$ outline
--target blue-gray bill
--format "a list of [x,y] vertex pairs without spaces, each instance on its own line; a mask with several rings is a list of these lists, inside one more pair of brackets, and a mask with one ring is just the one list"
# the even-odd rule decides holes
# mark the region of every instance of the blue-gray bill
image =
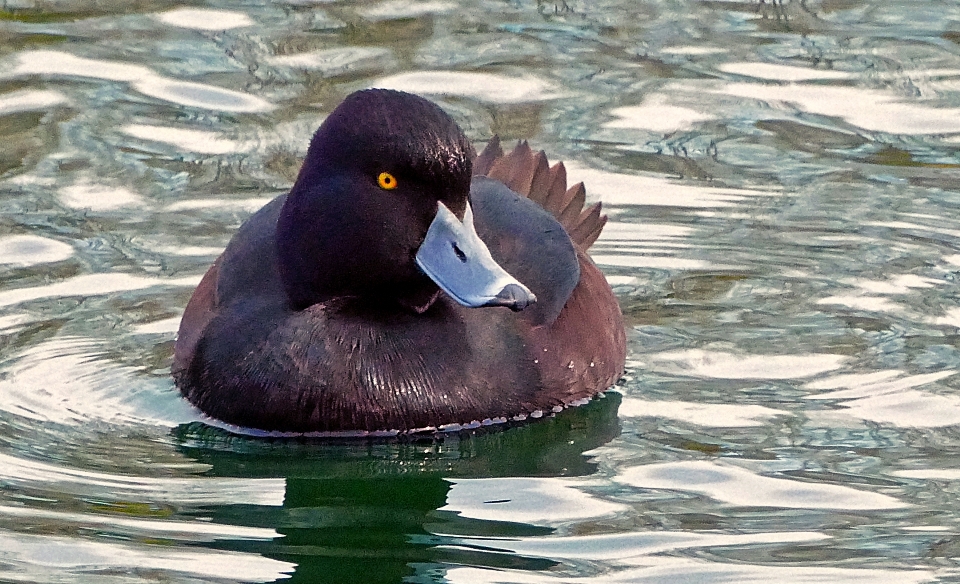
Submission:
[[416,262],[420,269],[454,300],[467,307],[504,306],[516,311],[522,310],[536,301],[536,296],[525,286],[508,273],[493,259],[488,248],[478,235],[474,227],[472,210],[468,202],[462,223],[443,203],[438,203],[438,211],[416,256]]

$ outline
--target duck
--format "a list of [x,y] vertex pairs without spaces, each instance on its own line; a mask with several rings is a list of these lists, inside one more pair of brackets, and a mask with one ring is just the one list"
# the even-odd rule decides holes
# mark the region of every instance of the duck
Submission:
[[184,310],[175,344],[172,374],[178,390],[213,423],[232,430],[287,435],[394,435],[467,428],[538,417],[587,402],[616,383],[624,370],[626,347],[623,319],[615,294],[587,252],[607,222],[599,203],[587,207],[583,183],[568,187],[563,163],[550,165],[543,151],[535,152],[523,141],[508,155],[494,136],[479,155],[456,122],[438,105],[420,96],[388,89],[364,89],[348,95],[318,126],[293,187],[247,218],[200,281]]

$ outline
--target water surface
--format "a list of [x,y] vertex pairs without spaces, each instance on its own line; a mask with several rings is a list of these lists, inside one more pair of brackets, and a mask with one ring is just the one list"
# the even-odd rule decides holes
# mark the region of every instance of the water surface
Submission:
[[[31,582],[584,582],[949,582],[960,578],[960,432],[960,298],[955,289],[960,257],[960,7],[948,2],[788,1],[309,1],[174,5],[156,2],[16,2],[0,8],[0,522],[0,580]],[[479,147],[495,133],[507,141],[527,139],[586,183],[589,199],[603,201],[611,220],[591,253],[615,288],[628,324],[629,355],[625,377],[606,397],[531,425],[413,442],[292,443],[235,438],[201,424],[168,375],[177,323],[193,287],[245,217],[290,186],[311,135],[325,115],[349,92],[373,85],[427,94],[453,115]]]

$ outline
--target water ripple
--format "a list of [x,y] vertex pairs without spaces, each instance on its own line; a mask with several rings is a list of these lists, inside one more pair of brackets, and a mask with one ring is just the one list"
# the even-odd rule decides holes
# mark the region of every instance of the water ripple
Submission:
[[224,580],[244,582],[264,582],[286,577],[296,564],[266,558],[259,555],[215,550],[166,549],[155,545],[102,541],[44,535],[12,534],[0,532],[0,557],[8,567],[7,574],[11,577],[33,582],[62,582],[65,576],[99,582],[132,581],[125,578],[115,578],[109,575],[143,571],[149,571],[160,577],[171,578],[189,577],[203,581],[220,582]]
[[[212,477],[178,478],[131,476],[72,468],[64,465],[47,463],[0,453],[0,477],[6,485],[23,489],[28,488],[38,492],[58,492],[100,500],[107,498],[112,501],[181,504],[193,506],[214,505],[246,505],[279,506],[284,500],[285,484],[283,479],[218,478]],[[246,530],[238,528],[241,533],[264,535],[266,530]],[[209,533],[216,533],[218,528],[212,528]],[[233,528],[224,526],[224,530]]]
[[10,236],[0,236],[0,265],[26,266],[63,261],[73,256],[75,252],[73,247],[63,242],[33,235],[14,235]]
[[796,379],[816,376],[839,368],[849,359],[841,355],[825,354],[791,355],[748,355],[696,349],[666,352],[649,355],[650,365],[658,370],[680,375],[724,379]]
[[907,507],[907,503],[886,495],[865,491],[844,486],[767,477],[727,464],[702,461],[690,461],[646,465],[625,469],[615,479],[640,488],[678,490],[702,494],[727,504],[748,507],[765,507],[856,510],[893,509]]
[[108,273],[104,274],[88,274],[41,286],[10,289],[0,292],[0,307],[6,307],[43,298],[62,298],[101,295],[145,289],[157,286],[190,287],[196,286],[202,276],[195,276],[164,279],[120,273]]
[[533,76],[513,77],[488,73],[445,71],[418,71],[394,75],[377,80],[370,86],[412,92],[427,95],[451,95],[471,98],[484,102],[505,104],[524,103],[553,99],[559,96],[552,84]]
[[325,76],[330,77],[347,74],[354,74],[370,71],[376,71],[388,68],[393,61],[393,52],[387,49],[372,47],[343,47],[325,49],[303,53],[278,55],[266,58],[266,62],[273,66],[307,70],[320,72]]
[[574,180],[581,181],[588,185],[588,194],[610,205],[621,206],[635,205],[704,208],[731,207],[755,197],[770,196],[770,192],[742,189],[704,186],[697,183],[686,183],[668,178],[661,175],[616,173],[587,167],[575,162],[565,163],[569,176]]
[[481,520],[522,522],[531,525],[543,525],[612,515],[626,510],[625,506],[609,502],[593,497],[558,479],[536,478],[492,478],[488,479],[450,479],[451,488],[447,496],[446,505],[440,511],[454,511],[462,516]]
[[208,31],[216,31],[247,27],[254,25],[254,21],[245,13],[233,11],[190,8],[180,8],[160,13],[154,16],[161,22],[171,26]]
[[194,129],[178,128],[141,124],[127,124],[121,130],[126,134],[145,141],[159,142],[171,145],[182,151],[217,155],[244,152],[253,148],[255,144],[227,138],[216,132]]
[[69,103],[69,99],[62,93],[52,90],[36,90],[27,89],[0,94],[0,116],[25,111],[43,110]]
[[765,85],[746,83],[731,83],[713,91],[726,95],[762,101],[774,107],[786,108],[797,107],[804,113],[842,118],[854,126],[870,131],[911,135],[934,134],[948,134],[960,132],[960,108],[950,107],[938,107],[917,102],[909,102],[894,94],[860,88],[797,84],[775,85]]
[[757,405],[733,404],[710,404],[686,402],[673,400],[654,400],[626,398],[621,403],[619,414],[625,417],[648,417],[665,418],[702,426],[729,428],[763,426],[776,416],[790,416],[790,412]]
[[0,505],[0,523],[13,522],[20,528],[27,524],[57,524],[60,528],[71,525],[88,529],[95,526],[99,530],[126,536],[141,537],[162,537],[166,539],[190,542],[211,542],[221,540],[271,540],[281,536],[276,530],[194,521],[153,520],[147,519],[118,517],[114,515],[101,515],[90,513],[69,513]]
[[937,575],[933,570],[897,570],[813,567],[798,568],[757,565],[727,564],[680,558],[659,557],[644,561],[644,566],[633,569],[617,570],[599,577],[594,576],[574,578],[524,572],[464,567],[449,570],[445,576],[451,584],[489,582],[493,581],[514,584],[546,584],[556,582],[636,583],[641,584],[675,584],[679,575],[690,582],[737,582],[743,584],[767,584],[772,581],[784,584],[852,584],[867,582],[879,584],[917,584],[933,581]]
[[34,75],[79,77],[130,83],[134,89],[146,95],[185,106],[237,113],[248,112],[266,112],[275,108],[272,104],[256,96],[211,85],[165,78],[146,66],[79,57],[68,53],[56,51],[25,51],[16,54],[13,66],[0,73],[1,77],[14,78]]
[[0,381],[0,411],[40,422],[54,422],[60,424],[88,424],[94,421],[116,423],[145,423],[172,426],[197,419],[197,412],[184,401],[165,384],[159,386],[139,377],[135,368],[116,364],[107,359],[102,348],[89,338],[58,338],[33,346],[10,358],[5,364],[5,375]]
[[[680,582],[916,582],[957,580],[956,491],[960,419],[957,278],[960,265],[960,115],[960,6],[942,2],[529,2],[489,3],[287,0],[217,7],[9,2],[0,13],[5,52],[0,60],[0,276],[0,579],[28,581],[223,581],[337,578],[352,581]],[[603,409],[572,411],[517,428],[409,442],[331,442],[241,439],[209,428],[181,397],[168,374],[176,332],[191,289],[247,216],[290,187],[316,126],[346,94],[379,84],[431,95],[479,146],[495,132],[507,143],[519,138],[565,162],[570,182],[585,181],[589,201],[602,201],[610,220],[591,252],[620,298],[627,327],[629,368]]]

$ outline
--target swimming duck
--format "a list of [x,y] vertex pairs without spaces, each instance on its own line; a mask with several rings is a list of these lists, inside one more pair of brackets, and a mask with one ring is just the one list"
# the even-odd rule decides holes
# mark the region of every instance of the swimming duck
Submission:
[[181,393],[208,416],[233,429],[290,434],[331,434],[404,433],[473,426],[534,417],[587,401],[620,377],[625,363],[625,336],[619,304],[601,272],[585,253],[606,223],[598,204],[586,209],[583,184],[567,189],[564,165],[549,166],[543,152],[534,153],[525,142],[507,156],[495,137],[478,157],[459,126],[436,104],[410,93],[372,88],[351,94],[320,124],[293,188],[249,217],[199,283],[182,316],[172,370]]

